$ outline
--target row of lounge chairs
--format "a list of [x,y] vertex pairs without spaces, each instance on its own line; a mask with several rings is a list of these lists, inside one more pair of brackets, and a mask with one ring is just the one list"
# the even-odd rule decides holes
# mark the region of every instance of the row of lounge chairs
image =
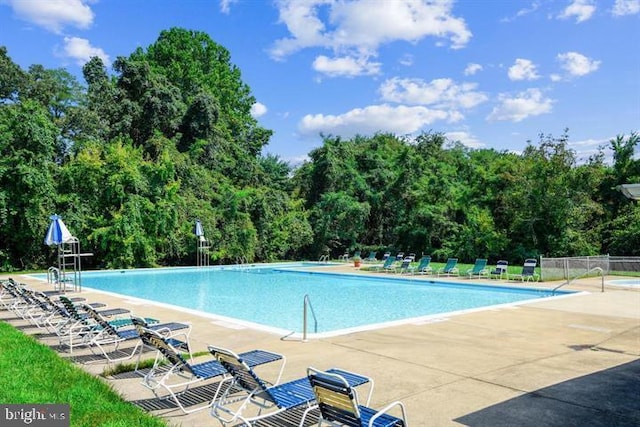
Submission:
[[458,276],[470,278],[489,278],[525,281],[538,281],[538,276],[535,270],[537,263],[537,259],[525,259],[521,273],[508,273],[508,262],[504,260],[498,261],[494,269],[489,269],[487,265],[488,260],[483,258],[476,259],[473,267],[463,272],[459,271],[457,258],[449,258],[444,266],[436,270],[431,267],[431,256],[423,256],[416,265],[413,258],[407,257],[401,260],[391,257],[387,258],[383,264],[375,265],[369,268],[373,271],[398,273],[401,274],[433,274],[438,276]]
[[[251,425],[255,422],[291,410],[301,414],[298,425],[303,426],[309,414],[314,410],[320,421],[331,424],[361,426],[407,426],[405,408],[401,402],[395,402],[377,411],[369,407],[374,384],[372,378],[338,368],[320,370],[310,366],[305,375],[293,381],[280,383],[286,361],[284,355],[260,349],[239,353],[214,345],[208,345],[209,359],[195,363],[189,339],[191,324],[184,322],[160,322],[156,319],[139,317],[122,308],[108,309],[103,303],[88,303],[82,298],[70,298],[63,294],[38,292],[12,280],[0,282],[0,308],[12,311],[35,326],[58,336],[60,347],[72,352],[79,347],[88,347],[92,353],[108,363],[129,359],[138,355],[134,373],[142,378],[140,383],[160,398],[170,399],[185,414],[209,408],[212,416],[218,419],[222,424]],[[213,397],[195,405],[185,405],[182,399],[192,387],[211,380],[218,380]],[[278,362],[276,379],[265,378],[255,371],[257,367]],[[154,351],[153,367],[147,369],[138,369],[141,356],[145,351]],[[358,393],[368,386],[368,393],[361,403]],[[127,351],[119,346],[126,342],[135,343]]]
[[[370,251],[367,257],[363,257],[361,251],[355,251],[353,255],[352,255],[347,251],[339,258],[344,261],[348,261],[359,258],[365,262],[375,262],[379,261],[377,257],[377,251]],[[385,252],[381,260],[384,261],[391,259],[398,261],[402,261],[406,259],[411,259],[412,262],[415,261],[416,257],[415,253],[409,253],[406,257],[404,252],[400,252],[393,256],[392,257],[391,252]]]

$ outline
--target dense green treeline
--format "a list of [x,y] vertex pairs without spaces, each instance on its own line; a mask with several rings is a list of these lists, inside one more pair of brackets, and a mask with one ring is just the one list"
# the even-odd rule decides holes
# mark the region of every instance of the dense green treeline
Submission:
[[469,262],[479,256],[521,262],[526,257],[542,255],[549,256],[593,255],[603,253],[622,255],[640,255],[640,218],[637,204],[628,201],[615,187],[622,183],[640,181],[640,161],[632,157],[639,140],[637,133],[610,142],[615,155],[613,165],[605,165],[602,153],[577,166],[574,152],[568,149],[568,135],[558,138],[542,135],[537,145],[529,144],[522,154],[495,151],[491,149],[471,150],[460,144],[448,142],[440,133],[422,134],[411,144],[389,134],[343,141],[337,138],[325,138],[324,145],[310,153],[311,160],[297,171],[295,179],[298,195],[306,199],[314,232],[314,252],[346,246],[363,251],[393,249],[429,254],[441,260],[453,255]]
[[47,69],[35,64],[25,71],[13,62],[5,48],[0,48],[0,270],[46,267],[52,262],[53,251],[42,245],[51,213],[61,214],[70,230],[95,257],[87,260],[90,267],[119,267],[194,264],[195,257],[194,220],[199,218],[212,245],[212,262],[235,262],[240,258],[262,261],[287,258],[316,258],[325,252],[342,253],[345,249],[392,250],[430,254],[438,259],[453,255],[467,261],[480,256],[521,261],[526,255],[582,255],[602,253],[640,255],[640,210],[635,202],[627,201],[615,187],[624,182],[640,182],[640,161],[633,156],[640,140],[635,132],[609,142],[615,156],[611,164],[604,162],[602,152],[579,166],[567,143],[568,136],[543,135],[520,154],[485,149],[471,150],[436,133],[426,133],[411,141],[387,133],[344,140],[327,135],[322,146],[309,154],[309,161],[294,170],[277,156],[260,154],[272,135],[249,114],[255,100],[228,52],[205,34],[176,28],[162,32],[155,43],[116,60],[110,73],[100,59],[93,58],[82,68],[86,88],[64,69]]

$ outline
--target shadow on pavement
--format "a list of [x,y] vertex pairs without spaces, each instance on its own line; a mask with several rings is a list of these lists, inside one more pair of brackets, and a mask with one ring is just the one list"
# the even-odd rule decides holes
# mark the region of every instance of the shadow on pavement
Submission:
[[454,420],[466,426],[517,426],[521,427],[534,426],[547,426],[569,427],[573,426],[610,427],[636,427],[640,425],[640,359],[616,367],[556,384],[486,408]]

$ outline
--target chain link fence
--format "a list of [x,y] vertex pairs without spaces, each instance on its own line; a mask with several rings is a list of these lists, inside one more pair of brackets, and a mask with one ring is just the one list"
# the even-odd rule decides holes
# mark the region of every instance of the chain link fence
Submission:
[[542,281],[569,280],[582,276],[586,276],[591,274],[596,275],[598,274],[592,270],[597,267],[602,269],[604,275],[609,275],[622,274],[630,272],[640,272],[640,257],[626,257],[618,256],[601,255],[597,256],[572,257],[550,258],[540,257],[541,275]]

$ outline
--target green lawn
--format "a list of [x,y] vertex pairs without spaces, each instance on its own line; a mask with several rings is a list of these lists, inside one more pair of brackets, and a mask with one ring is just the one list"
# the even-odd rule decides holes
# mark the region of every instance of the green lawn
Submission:
[[89,427],[101,426],[126,427],[132,426],[145,427],[156,427],[168,425],[161,419],[150,415],[134,405],[123,400],[119,396],[111,387],[102,380],[91,375],[58,356],[53,350],[5,323],[0,323],[0,389],[0,402],[7,404],[23,404],[62,403],[70,405],[70,425],[76,427],[84,426]]

